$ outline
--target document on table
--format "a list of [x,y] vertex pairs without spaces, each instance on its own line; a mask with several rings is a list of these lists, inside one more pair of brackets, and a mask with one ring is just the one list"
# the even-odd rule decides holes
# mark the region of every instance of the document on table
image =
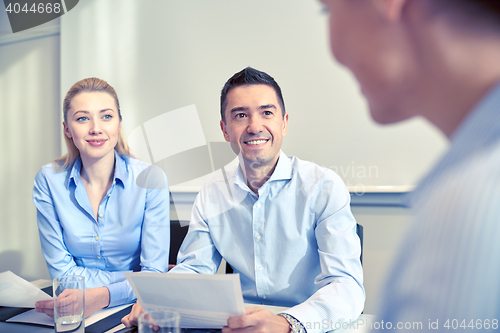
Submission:
[[[22,323],[26,323],[37,324],[52,327],[54,327],[54,319],[43,313],[35,312],[34,309],[12,317],[5,322]],[[92,315],[85,319],[85,328],[131,305],[127,304],[125,305],[119,306],[111,308],[107,308],[101,309],[93,313]]]
[[52,300],[52,297],[33,285],[10,271],[0,273],[0,306],[15,307],[34,308],[37,301]]
[[221,328],[226,325],[229,317],[245,314],[244,306],[240,283],[239,274],[213,275],[202,274],[150,273],[124,273],[140,303],[146,312],[163,309],[179,312],[181,316],[181,328]]

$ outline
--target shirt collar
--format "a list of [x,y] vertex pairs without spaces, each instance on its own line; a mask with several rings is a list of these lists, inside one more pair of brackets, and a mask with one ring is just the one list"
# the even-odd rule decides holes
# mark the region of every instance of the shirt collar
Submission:
[[292,178],[292,166],[289,158],[286,156],[284,152],[280,150],[280,155],[275,169],[268,181],[283,180],[288,180]]
[[71,183],[77,185],[79,180],[80,180],[80,173],[82,161],[81,163],[81,157],[79,156],[72,166],[69,177],[69,180],[67,184],[67,186],[68,190]]
[[124,188],[129,176],[129,172],[128,168],[127,157],[122,156],[115,151],[115,164],[114,179],[116,183],[117,184],[121,183]]
[[[277,164],[273,173],[266,183],[263,186],[268,183],[273,181],[284,180],[290,180],[292,177],[292,167],[291,162],[284,152],[280,150],[280,155]],[[245,181],[245,176],[244,178],[243,173],[244,167],[240,164],[243,162],[239,162],[234,174],[235,178],[235,183],[243,189],[250,191]],[[241,157],[239,160],[242,161]]]
[[476,106],[469,114],[450,138],[451,146],[448,154],[455,159],[459,159],[467,157],[480,149],[484,148],[497,141],[500,136],[500,81]]
[[[129,175],[128,170],[128,166],[126,160],[126,158],[122,156],[115,151],[114,150],[115,159],[114,180],[116,184],[122,184],[123,188]],[[80,171],[82,166],[81,157],[79,156],[73,165],[70,172],[69,181],[67,185],[68,189],[72,181],[76,186],[81,175]]]

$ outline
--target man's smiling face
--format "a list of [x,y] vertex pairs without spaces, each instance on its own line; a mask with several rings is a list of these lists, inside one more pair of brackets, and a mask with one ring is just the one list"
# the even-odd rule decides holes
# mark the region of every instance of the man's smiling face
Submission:
[[287,132],[288,114],[283,115],[277,97],[275,90],[270,86],[263,84],[251,84],[236,87],[230,90],[227,95],[227,105],[225,111],[225,123],[221,120],[220,124],[226,141],[230,142],[233,151],[237,154],[241,152],[246,168],[259,169],[262,167],[268,167],[273,168],[278,160],[283,138]]

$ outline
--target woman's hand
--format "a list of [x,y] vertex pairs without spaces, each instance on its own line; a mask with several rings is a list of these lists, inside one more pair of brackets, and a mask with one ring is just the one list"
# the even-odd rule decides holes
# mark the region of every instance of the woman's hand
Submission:
[[109,290],[105,287],[100,287],[96,288],[93,288],[85,290],[85,318],[89,317],[93,313],[98,310],[108,306],[110,302],[110,295]]
[[54,316],[54,301],[52,300],[48,300],[46,301],[38,301],[35,305],[35,311],[37,312],[44,313],[51,317],[52,319]]
[[[109,305],[110,299],[109,290],[105,287],[98,287],[85,290],[85,319],[96,311]],[[79,311],[75,308],[79,303],[79,299],[81,296],[81,291],[74,289],[65,289],[58,297],[57,303],[59,304],[58,312],[63,315],[69,315]],[[35,310],[37,312],[44,313],[53,318],[54,316],[54,300],[48,301],[40,301],[36,303]]]

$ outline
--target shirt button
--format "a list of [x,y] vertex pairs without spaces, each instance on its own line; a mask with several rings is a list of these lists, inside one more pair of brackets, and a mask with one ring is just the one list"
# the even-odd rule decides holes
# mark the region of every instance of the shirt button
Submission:
[[95,239],[97,242],[99,240],[99,236],[96,236]]
[[256,237],[257,240],[260,240],[261,239],[261,235],[259,234],[257,234]]
[[106,195],[109,197],[112,195],[110,194]]
[[99,256],[96,258],[101,259],[101,257]]
[[266,297],[268,296],[264,294],[262,297],[264,299],[268,298]]
[[261,265],[259,268],[259,271],[262,271],[263,269],[263,267]]
[[113,185],[117,184],[116,183],[116,181],[113,181]]
[[103,217],[103,216],[102,212],[100,215],[99,213],[99,217]]
[[256,205],[256,208],[260,208],[261,204],[260,206],[260,203],[256,203],[255,207]]

